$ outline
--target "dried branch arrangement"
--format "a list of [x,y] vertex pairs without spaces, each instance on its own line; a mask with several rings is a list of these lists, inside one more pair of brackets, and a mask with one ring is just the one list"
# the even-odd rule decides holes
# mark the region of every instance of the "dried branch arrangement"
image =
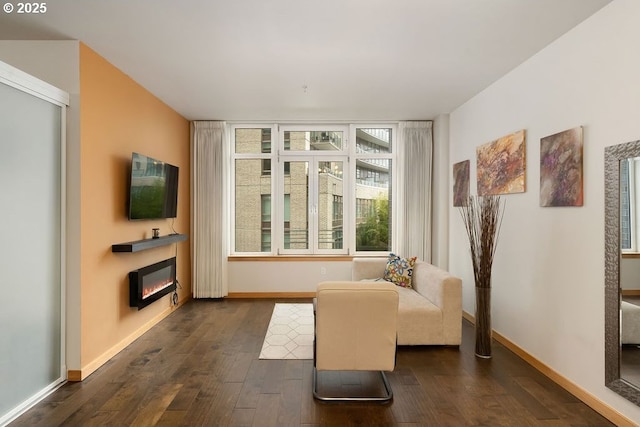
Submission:
[[472,260],[476,287],[490,287],[492,266],[504,212],[504,203],[499,196],[471,196],[459,209],[468,235]]
[[496,248],[504,210],[504,205],[501,201],[499,196],[471,196],[460,208],[461,215],[468,235],[473,266],[475,283],[476,297],[475,336],[476,336],[475,349],[476,356],[483,358],[491,358],[491,350],[491,277],[493,260]]

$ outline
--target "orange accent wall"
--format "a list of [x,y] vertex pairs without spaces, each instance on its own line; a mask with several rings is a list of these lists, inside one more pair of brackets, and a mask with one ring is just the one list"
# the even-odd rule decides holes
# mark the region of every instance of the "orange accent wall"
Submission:
[[[188,300],[191,294],[189,241],[135,253],[111,253],[111,244],[151,237],[151,228],[160,228],[161,235],[170,234],[173,226],[177,232],[188,234],[190,223],[190,193],[189,122],[144,88],[85,45],[80,43],[80,82],[81,218],[81,354],[82,378],[91,373],[139,335],[174,310],[168,295],[140,311],[129,307],[128,272],[171,257],[177,253],[177,275],[182,289],[178,289],[180,301]],[[179,167],[178,215],[176,219],[133,221],[127,219],[128,178],[132,151],[139,152],[175,165]]]

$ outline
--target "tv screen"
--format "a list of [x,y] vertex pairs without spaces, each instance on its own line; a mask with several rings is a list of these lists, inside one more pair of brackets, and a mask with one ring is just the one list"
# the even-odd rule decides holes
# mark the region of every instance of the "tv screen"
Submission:
[[153,158],[134,152],[132,154],[130,190],[129,195],[129,220],[148,219],[175,218],[177,213],[178,178],[179,168]]

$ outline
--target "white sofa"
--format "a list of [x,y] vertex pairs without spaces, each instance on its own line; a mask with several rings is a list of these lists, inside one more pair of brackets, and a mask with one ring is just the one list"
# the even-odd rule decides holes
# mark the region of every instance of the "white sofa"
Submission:
[[[462,309],[462,280],[441,269],[424,261],[416,261],[413,271],[412,280],[412,288],[397,287],[399,298],[397,334],[397,345],[460,345],[461,341]],[[352,281],[375,280],[382,280],[387,262],[387,258],[354,258],[352,270]]]

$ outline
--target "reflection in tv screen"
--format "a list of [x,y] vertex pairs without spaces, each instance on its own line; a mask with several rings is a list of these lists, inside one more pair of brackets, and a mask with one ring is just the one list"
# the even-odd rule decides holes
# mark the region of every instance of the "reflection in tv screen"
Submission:
[[177,209],[177,199],[178,167],[169,164],[134,152],[132,156],[129,219],[144,219],[175,218]]

